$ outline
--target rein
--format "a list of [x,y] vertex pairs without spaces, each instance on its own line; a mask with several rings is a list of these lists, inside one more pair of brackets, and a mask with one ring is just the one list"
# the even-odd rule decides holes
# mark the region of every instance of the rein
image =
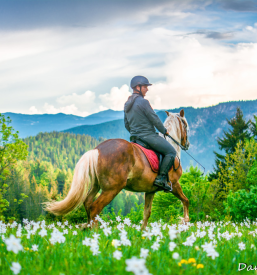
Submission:
[[167,136],[171,139],[183,150],[192,158],[204,169],[204,171],[201,176],[203,176],[205,172],[205,167],[204,167],[191,155],[187,152],[186,152],[188,149],[188,147],[183,146],[177,141],[172,137],[169,135],[164,135]]

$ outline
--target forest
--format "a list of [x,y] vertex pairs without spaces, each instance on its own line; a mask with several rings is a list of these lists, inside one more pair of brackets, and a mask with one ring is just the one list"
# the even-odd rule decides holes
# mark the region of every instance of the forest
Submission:
[[[86,221],[86,214],[83,207],[63,217],[56,217],[43,210],[42,203],[51,200],[60,200],[65,197],[70,187],[75,166],[79,159],[85,152],[94,148],[105,139],[100,137],[98,139],[85,135],[60,132],[40,133],[36,136],[20,139],[18,134],[12,127],[11,119],[0,114],[0,219],[6,221],[21,221],[25,218],[31,220],[68,220],[72,222]],[[253,219],[257,218],[257,183],[257,130],[256,126],[257,120],[256,115],[253,120],[245,121],[242,109],[238,108],[233,118],[227,119],[228,127],[217,139],[218,146],[220,151],[215,153],[215,167],[211,173],[204,176],[197,166],[192,166],[184,172],[180,180],[183,191],[188,198],[190,203],[189,210],[191,221],[206,220],[206,219],[217,220],[225,218],[231,220],[242,220],[246,217]],[[143,193],[134,193],[123,191],[104,209],[102,214],[110,217],[115,214],[133,219],[142,219],[144,198]],[[162,192],[158,192],[155,196],[150,222],[161,219],[168,222],[178,219],[183,213],[182,205],[174,195]]]

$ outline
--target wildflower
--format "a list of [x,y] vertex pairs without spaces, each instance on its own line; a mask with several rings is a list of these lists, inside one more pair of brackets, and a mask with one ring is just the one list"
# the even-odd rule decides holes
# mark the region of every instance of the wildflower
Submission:
[[199,246],[195,246],[195,250],[199,251],[198,250],[200,249]]
[[5,242],[7,246],[7,250],[10,251],[12,251],[17,254],[19,251],[23,249],[22,245],[20,244],[21,240],[17,238],[16,239],[14,235],[10,235],[9,239],[6,239]]
[[68,229],[64,229],[63,232],[63,234],[68,234]]
[[182,264],[187,264],[189,262],[187,260],[183,259],[179,262]]
[[47,231],[43,228],[38,234],[42,237],[46,236],[47,235]]
[[116,248],[121,245],[120,241],[115,239],[112,240],[112,245]]
[[14,274],[19,274],[21,270],[21,265],[18,263],[12,262],[12,264],[11,269]]
[[145,259],[139,259],[135,257],[130,258],[132,259],[127,259],[126,262],[126,271],[130,271],[134,273],[136,275],[142,274],[146,275],[150,275],[146,267],[145,266]]
[[131,224],[131,222],[129,218],[125,218],[124,220],[124,224],[128,225],[129,227]]
[[66,239],[65,238],[61,232],[57,230],[54,230],[51,235],[51,238],[48,240],[53,244],[57,243],[55,242],[64,243]]
[[176,251],[175,253],[173,253],[172,257],[174,258],[172,259],[176,259],[175,260],[179,258],[179,255]]
[[188,263],[196,263],[196,260],[193,258],[189,258],[188,261]]
[[169,250],[172,251],[173,251],[176,246],[177,245],[173,242],[170,242],[169,245]]
[[91,242],[91,239],[86,237],[85,240],[82,241],[82,244],[86,246],[90,246]]
[[100,234],[94,233],[93,236],[94,239],[98,239],[100,236]]
[[118,216],[117,215],[116,220],[117,222],[121,222],[121,218]]
[[103,229],[103,231],[106,237],[107,236],[111,234],[111,227],[107,227]]
[[196,268],[199,269],[200,268],[204,268],[204,265],[202,264],[197,264]]
[[242,242],[240,242],[239,245],[239,249],[241,250],[245,250],[245,244]]
[[73,231],[73,235],[77,235],[78,234],[77,231]]
[[36,244],[32,245],[32,249],[31,247],[32,251],[38,251],[38,245],[37,246]]
[[122,252],[121,252],[117,250],[113,253],[113,257],[117,259],[118,260],[120,260],[122,256]]
[[151,247],[153,250],[158,250],[160,246],[160,245],[157,241],[155,242],[154,243]]
[[152,237],[152,233],[149,231],[144,231],[142,235],[142,237],[147,237],[150,241]]
[[175,228],[170,228],[169,230],[169,234],[170,240],[172,240],[176,238],[177,230],[173,229]]
[[142,258],[146,258],[148,256],[149,250],[147,249],[141,248],[140,253],[140,257]]
[[254,244],[251,244],[251,249],[255,249],[256,248]]

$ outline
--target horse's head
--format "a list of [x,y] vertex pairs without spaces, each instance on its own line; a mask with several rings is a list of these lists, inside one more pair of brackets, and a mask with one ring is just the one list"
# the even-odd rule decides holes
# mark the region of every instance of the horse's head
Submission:
[[170,113],[167,111],[165,111],[168,117],[165,121],[165,123],[164,124],[171,136],[177,140],[186,150],[188,149],[190,145],[188,137],[189,131],[189,127],[186,119],[184,115],[184,110],[182,109],[179,113],[173,114],[175,113]]

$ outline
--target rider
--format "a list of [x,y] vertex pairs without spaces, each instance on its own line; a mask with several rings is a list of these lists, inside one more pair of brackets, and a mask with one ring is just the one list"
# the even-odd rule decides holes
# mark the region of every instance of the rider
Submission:
[[173,146],[156,132],[155,127],[164,135],[169,134],[160,119],[154,111],[149,103],[149,101],[144,98],[148,90],[148,86],[153,85],[149,83],[147,78],[143,76],[134,76],[131,81],[131,85],[130,85],[133,90],[133,94],[129,97],[124,107],[124,120],[126,129],[130,132],[131,137],[137,137],[147,144],[153,149],[158,152],[164,155],[164,158],[161,165],[159,173],[153,184],[165,190],[171,191],[171,187],[167,183],[168,178],[167,177],[168,172],[174,163],[176,155],[176,151]]

